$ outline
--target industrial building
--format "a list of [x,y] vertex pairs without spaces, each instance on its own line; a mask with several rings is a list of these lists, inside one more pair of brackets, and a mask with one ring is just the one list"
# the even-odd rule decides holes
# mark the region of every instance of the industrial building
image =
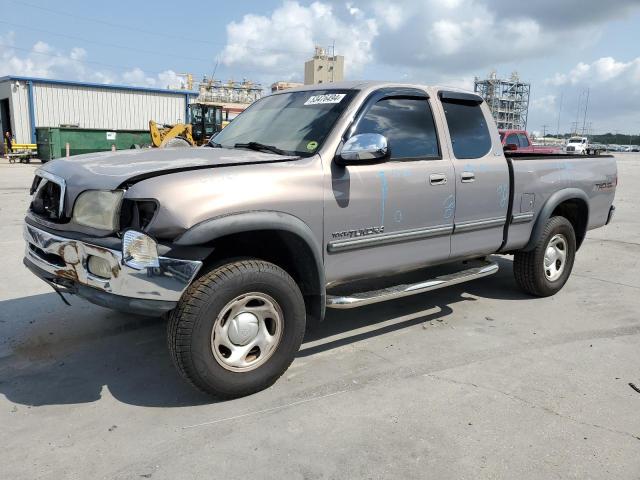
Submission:
[[313,58],[305,62],[304,73],[304,84],[307,85],[322,83],[338,82],[344,80],[344,56],[333,54],[329,56],[324,48],[316,46]]
[[236,82],[232,80],[225,82],[213,79],[209,79],[205,76],[199,84],[199,94],[197,100],[202,103],[221,105],[225,114],[225,118],[232,119],[244,110],[249,105],[263,96],[264,91],[262,85],[245,79],[241,82]]
[[149,130],[149,121],[153,120],[159,124],[190,123],[190,103],[199,103],[221,105],[225,120],[232,119],[254,101],[262,96],[263,90],[261,85],[249,81],[224,83],[219,81],[205,79],[197,85],[199,90],[163,89],[57,80],[16,76],[0,77],[0,132],[11,131],[16,144],[37,144],[38,154],[43,160],[56,158],[65,153],[66,143],[70,144],[70,155],[103,150],[129,148],[150,143]]
[[474,87],[474,91],[483,97],[490,109],[497,125],[498,129],[507,129],[526,130],[529,104],[530,84],[521,81],[517,73],[513,72],[510,78],[506,79],[499,79],[495,71],[490,73],[488,78],[484,79],[475,78]]
[[273,83],[270,87],[271,92],[274,93],[280,91],[303,86],[303,84],[298,82],[277,81]]
[[0,77],[0,98],[1,126],[2,132],[11,131],[17,143],[37,143],[37,129],[55,127],[99,130],[112,132],[125,131],[148,131],[149,119],[168,124],[187,121],[189,103],[198,96],[198,91],[172,90],[66,81],[15,76]]

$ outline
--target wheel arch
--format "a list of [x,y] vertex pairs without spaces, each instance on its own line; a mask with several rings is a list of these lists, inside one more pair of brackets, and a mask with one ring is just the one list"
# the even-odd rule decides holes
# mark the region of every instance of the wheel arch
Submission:
[[528,244],[521,250],[526,251],[531,251],[535,246],[542,233],[547,222],[552,216],[563,216],[570,221],[574,229],[576,237],[576,250],[580,247],[586,235],[589,216],[589,205],[588,198],[584,191],[576,188],[567,188],[554,193],[549,198],[545,203],[537,217]]
[[204,261],[206,265],[215,264],[227,258],[234,258],[250,256],[274,263],[289,273],[298,284],[304,297],[308,316],[311,321],[321,321],[324,317],[326,301],[325,281],[323,259],[320,246],[309,226],[299,218],[282,212],[272,211],[252,211],[212,218],[199,223],[188,229],[175,240],[174,244],[187,246],[206,245],[214,249]]

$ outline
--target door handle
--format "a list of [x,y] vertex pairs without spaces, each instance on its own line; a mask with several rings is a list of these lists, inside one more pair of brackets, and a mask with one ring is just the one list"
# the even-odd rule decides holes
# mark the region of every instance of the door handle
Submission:
[[445,174],[431,174],[429,178],[431,186],[432,185],[443,185],[447,183],[447,178]]
[[461,177],[461,182],[464,183],[469,183],[475,181],[475,174],[472,172],[462,172]]

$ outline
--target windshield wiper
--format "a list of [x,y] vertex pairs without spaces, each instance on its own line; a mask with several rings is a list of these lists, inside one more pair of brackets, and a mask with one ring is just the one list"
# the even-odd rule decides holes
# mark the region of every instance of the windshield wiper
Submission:
[[209,142],[207,142],[206,146],[214,148],[222,148],[222,145],[213,141],[214,140],[209,140]]
[[236,143],[233,148],[246,148],[258,151],[266,151],[274,153],[281,155],[286,155],[286,152],[272,145],[268,145],[257,142],[250,142],[246,143]]

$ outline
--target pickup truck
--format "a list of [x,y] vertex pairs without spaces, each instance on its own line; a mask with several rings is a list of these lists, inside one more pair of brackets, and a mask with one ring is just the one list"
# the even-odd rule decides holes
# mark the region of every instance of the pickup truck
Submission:
[[558,147],[534,145],[531,140],[528,134],[525,130],[499,130],[499,133],[502,144],[505,151],[528,153],[547,154],[557,154],[562,153],[562,149]]
[[37,169],[31,189],[32,199],[24,224],[25,265],[62,295],[75,294],[106,308],[168,317],[168,345],[177,370],[194,386],[219,398],[247,395],[272,385],[290,365],[302,342],[306,326],[323,319],[326,308],[349,309],[405,297],[488,276],[499,270],[493,254],[512,255],[516,285],[533,296],[551,296],[561,289],[571,273],[576,253],[588,232],[611,221],[618,171],[613,157],[505,155],[489,109],[478,95],[455,89],[390,83],[346,82],[281,91],[256,101],[203,147],[107,152],[54,160]]

